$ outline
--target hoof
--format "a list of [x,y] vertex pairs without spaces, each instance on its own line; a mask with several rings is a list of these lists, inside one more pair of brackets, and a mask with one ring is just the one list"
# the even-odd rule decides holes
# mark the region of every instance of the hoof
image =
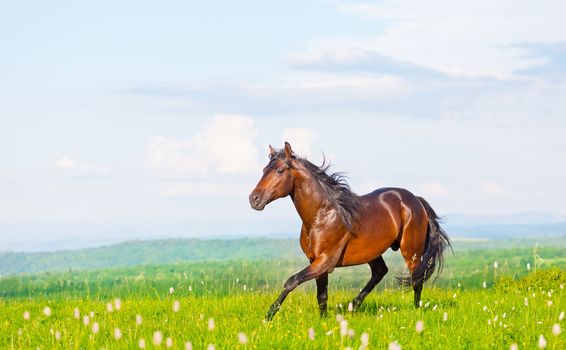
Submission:
[[270,308],[265,317],[265,318],[267,321],[271,321],[275,315],[279,310],[281,305],[273,304]]

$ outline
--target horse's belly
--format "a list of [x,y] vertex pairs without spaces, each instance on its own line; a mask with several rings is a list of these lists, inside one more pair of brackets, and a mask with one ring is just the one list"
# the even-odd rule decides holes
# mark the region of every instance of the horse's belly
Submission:
[[383,225],[382,227],[374,226],[372,230],[361,231],[351,238],[346,246],[343,254],[338,266],[349,266],[367,263],[382,255],[393,243],[397,239],[398,233],[395,226],[391,225]]
[[399,201],[396,196],[392,196],[387,200],[378,200],[379,197],[368,196],[366,199],[368,203],[365,208],[365,212],[361,223],[360,232],[352,236],[347,245],[338,266],[346,266],[357,265],[367,263],[382,255],[395,241],[398,237],[401,222]]

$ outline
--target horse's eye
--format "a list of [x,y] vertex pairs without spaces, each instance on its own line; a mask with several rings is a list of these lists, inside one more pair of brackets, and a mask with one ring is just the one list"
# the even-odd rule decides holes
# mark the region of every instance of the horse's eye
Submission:
[[284,169],[282,168],[278,169],[277,168],[277,172],[278,174],[282,174],[284,171]]

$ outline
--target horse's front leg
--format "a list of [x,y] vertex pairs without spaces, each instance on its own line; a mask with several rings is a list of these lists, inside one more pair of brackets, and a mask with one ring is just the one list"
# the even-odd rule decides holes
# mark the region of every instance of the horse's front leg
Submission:
[[289,293],[299,285],[314,278],[316,278],[326,273],[332,266],[336,259],[330,259],[327,255],[322,255],[317,258],[307,267],[298,273],[289,278],[284,285],[284,289],[276,300],[271,306],[266,316],[266,320],[271,320],[275,314],[279,311],[281,305]]
[[328,272],[323,273],[323,274],[316,278],[317,290],[317,299],[319,307],[320,316],[324,318],[327,314],[327,306],[328,294],[327,290],[328,284]]

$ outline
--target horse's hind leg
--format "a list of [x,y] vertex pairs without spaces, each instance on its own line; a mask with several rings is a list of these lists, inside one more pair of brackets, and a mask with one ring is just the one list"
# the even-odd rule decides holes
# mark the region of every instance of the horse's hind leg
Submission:
[[414,304],[415,308],[419,308],[420,307],[420,303],[421,295],[423,287],[423,281],[418,281],[414,283],[413,282],[414,298]]
[[410,284],[413,288],[414,292],[414,304],[417,309],[420,305],[421,293],[422,292],[424,280],[421,278],[415,278],[414,271],[421,262],[421,258],[425,247],[427,231],[427,226],[426,217],[419,217],[419,221],[413,215],[407,222],[403,230],[402,238],[400,244],[400,249],[410,273],[411,277]]
[[422,250],[417,249],[415,250],[403,250],[403,244],[401,244],[401,250],[406,262],[410,275],[410,280],[406,283],[411,285],[414,291],[414,304],[417,309],[420,305],[421,294],[423,287],[424,280],[414,277],[414,271],[421,262]]
[[381,256],[368,263],[371,269],[372,274],[370,280],[366,285],[354,299],[353,302],[353,308],[357,310],[363,302],[366,297],[382,279],[387,273],[388,269],[382,257]]

